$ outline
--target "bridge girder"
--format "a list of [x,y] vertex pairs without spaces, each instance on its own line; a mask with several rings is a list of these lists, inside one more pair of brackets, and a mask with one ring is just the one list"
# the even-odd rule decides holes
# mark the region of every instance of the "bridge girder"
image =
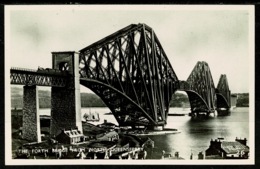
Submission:
[[56,70],[49,69],[47,70],[33,70],[17,68],[11,68],[10,73],[11,84],[22,85],[26,85],[33,86],[31,85],[44,86],[63,87],[65,87],[67,83],[68,77],[66,73],[64,72],[55,72]]
[[231,104],[231,92],[230,92],[227,78],[225,74],[222,74],[220,77],[216,90],[217,96],[217,108],[230,108]]
[[[183,90],[188,91],[194,91],[191,93],[192,92],[187,92],[191,104],[191,108],[192,112],[196,109],[196,112],[213,112],[215,111],[216,103],[216,99],[215,88],[210,69],[207,63],[203,61],[201,62],[197,62],[197,63],[188,78],[185,84],[186,84],[186,89]],[[191,95],[192,97],[189,96]]]
[[133,124],[134,124],[142,126],[152,125],[150,124],[156,125],[156,122],[138,105],[130,98],[120,91],[115,88],[104,83],[99,81],[88,79],[81,79],[80,82],[83,85],[93,90],[98,96],[102,97],[102,99],[106,105],[108,105],[111,110],[115,110],[112,112],[118,122],[120,126],[129,126]]
[[216,93],[217,99],[217,108],[230,108],[230,107],[227,100],[226,99],[222,94],[218,93]]
[[[120,125],[127,125],[127,122],[122,121],[121,116],[127,114],[129,119],[136,119],[131,121],[131,125],[138,125],[141,123],[145,125],[162,125],[166,124],[169,107],[169,103],[172,95],[177,88],[178,79],[154,31],[148,26],[144,24],[132,24],[79,51],[80,53],[80,76],[82,84],[97,93],[110,109],[115,116]],[[112,102],[107,97],[113,98],[115,95],[118,101],[121,99],[120,110],[115,108]],[[145,123],[137,118],[135,118],[137,113],[141,113],[139,117],[145,117]],[[127,109],[131,104],[132,110],[126,113]],[[107,90],[109,94],[105,94]]]

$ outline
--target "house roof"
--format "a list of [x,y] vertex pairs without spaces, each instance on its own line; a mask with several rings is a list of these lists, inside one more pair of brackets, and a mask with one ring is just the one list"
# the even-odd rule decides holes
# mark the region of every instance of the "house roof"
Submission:
[[246,146],[236,141],[223,141],[221,145],[221,148],[228,154],[235,154],[241,152],[249,152],[249,148]]
[[118,133],[114,131],[110,131],[110,132],[105,135],[105,136],[110,137],[114,137],[112,136],[118,135]]
[[99,124],[102,126],[116,126],[116,124],[110,122],[106,122],[106,123]]
[[98,139],[104,139],[113,137],[118,135],[118,133],[114,131],[111,131],[107,133],[103,136]]
[[71,137],[76,137],[83,136],[83,135],[80,131],[76,130],[65,130],[64,133],[70,137],[73,138]]

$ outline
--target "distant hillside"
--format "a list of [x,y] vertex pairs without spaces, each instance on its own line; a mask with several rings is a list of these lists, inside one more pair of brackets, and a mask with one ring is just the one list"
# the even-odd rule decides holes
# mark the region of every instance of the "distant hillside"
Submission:
[[181,107],[186,108],[190,107],[190,105],[189,100],[187,95],[182,93],[175,93],[172,97],[171,101],[170,102],[170,107]]
[[23,97],[22,99],[23,93],[23,89],[21,88],[15,87],[11,87],[11,107],[14,107],[21,108],[23,104]]
[[[103,102],[97,95],[89,93],[81,93],[81,106],[84,107],[105,107],[105,105]],[[11,107],[13,107],[22,108],[23,104],[23,88],[13,87],[11,89]],[[51,106],[51,92],[47,90],[40,90],[38,91],[39,97],[39,107],[42,108],[50,108]]]
[[236,106],[239,107],[249,107],[249,93],[236,93],[236,94],[238,97]]
[[[170,107],[190,107],[190,105],[187,95],[180,93],[176,93],[172,99],[170,103]],[[237,95],[237,102],[236,107],[249,107],[249,93],[232,93],[232,95]]]
[[[102,100],[96,95],[91,93],[81,93],[81,106],[84,107],[106,107],[106,106]],[[13,87],[11,87],[11,104],[12,108],[16,107],[18,108],[22,108],[23,104],[23,88]],[[182,93],[175,93],[172,98],[171,102],[170,103],[170,107],[190,107],[189,101],[187,95]],[[39,107],[42,108],[50,108],[51,106],[51,92],[48,90],[39,90]],[[249,94],[247,93],[238,93],[237,107],[248,107],[249,103]]]
[[106,106],[102,100],[96,95],[91,93],[81,93],[81,103],[82,107],[106,107]]

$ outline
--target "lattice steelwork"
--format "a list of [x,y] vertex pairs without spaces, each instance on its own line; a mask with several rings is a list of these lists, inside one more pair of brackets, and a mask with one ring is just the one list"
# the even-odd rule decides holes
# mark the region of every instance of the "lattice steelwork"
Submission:
[[189,89],[186,89],[190,102],[192,112],[208,112],[206,113],[214,112],[216,106],[215,105],[215,100],[216,100],[214,83],[211,74],[210,69],[207,63],[203,61],[202,62],[198,62],[189,76],[187,80],[187,82],[189,85]]
[[25,85],[29,85],[48,86],[61,87],[65,87],[68,79],[67,76],[68,75],[64,72],[55,72],[54,70],[52,71],[51,69],[47,70],[33,70],[17,68],[11,68],[10,72],[11,84]]
[[121,126],[158,126],[166,124],[169,107],[169,103],[172,95],[178,86],[178,79],[160,43],[153,30],[145,24],[132,24],[85,48],[80,51],[80,83],[95,92],[106,103]]
[[231,103],[230,94],[231,96],[230,92],[227,78],[225,74],[222,74],[220,77],[217,87],[216,91],[217,99],[217,108],[230,108]]

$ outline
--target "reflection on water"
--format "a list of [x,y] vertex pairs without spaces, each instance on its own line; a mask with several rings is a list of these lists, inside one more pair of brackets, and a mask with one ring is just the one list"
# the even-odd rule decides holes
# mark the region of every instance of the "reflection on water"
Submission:
[[[200,151],[205,151],[209,147],[209,143],[211,139],[215,139],[221,137],[225,138],[227,140],[234,141],[236,137],[247,138],[250,142],[249,137],[249,108],[237,108],[232,110],[230,116],[212,116],[207,119],[199,120],[194,120],[187,116],[168,116],[166,128],[176,128],[182,132],[178,134],[174,134],[155,136],[148,136],[155,141],[155,147],[153,153],[153,158],[160,158],[162,150],[164,150],[169,153],[173,155],[177,150],[182,158],[189,159],[192,152],[193,154],[193,159],[197,159],[197,156]],[[90,111],[94,113],[95,112],[100,113],[100,122],[91,122],[94,124],[98,124],[102,123],[105,119],[110,122],[117,124],[117,123],[113,115],[106,115],[104,114],[110,112],[108,108],[82,108],[82,116]],[[170,112],[183,113],[188,113],[190,109],[174,108],[170,108]],[[50,114],[50,109],[41,109],[39,114]]]

